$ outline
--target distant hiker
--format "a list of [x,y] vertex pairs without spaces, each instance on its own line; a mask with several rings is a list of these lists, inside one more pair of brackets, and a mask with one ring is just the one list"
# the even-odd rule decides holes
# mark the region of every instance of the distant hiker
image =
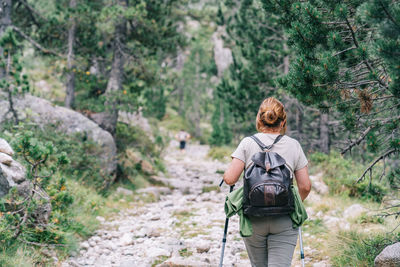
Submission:
[[188,133],[182,129],[176,134],[176,138],[180,143],[180,149],[183,153],[184,152],[186,145],[186,143],[190,138],[191,137],[189,133]]
[[[287,119],[283,104],[275,98],[271,97],[264,100],[260,106],[256,119],[256,127],[259,132],[252,137],[245,137],[231,156],[232,162],[224,174],[224,181],[229,185],[235,184],[245,169],[245,174],[243,192],[243,212],[245,219],[250,221],[252,227],[240,229],[243,230],[252,229],[248,236],[242,234],[252,267],[269,266],[277,266],[281,267],[290,266],[297,241],[298,231],[294,227],[298,226],[293,219],[294,208],[293,193],[281,194],[285,190],[285,184],[281,187],[277,181],[283,177],[292,184],[292,174],[294,174],[301,199],[296,199],[301,203],[308,195],[311,189],[311,184],[308,173],[308,161],[298,141],[285,135]],[[249,181],[255,177],[272,177],[267,180],[256,183],[249,188]],[[279,202],[292,204],[285,206]],[[261,174],[257,176],[256,167]],[[264,151],[268,153],[257,153]]]

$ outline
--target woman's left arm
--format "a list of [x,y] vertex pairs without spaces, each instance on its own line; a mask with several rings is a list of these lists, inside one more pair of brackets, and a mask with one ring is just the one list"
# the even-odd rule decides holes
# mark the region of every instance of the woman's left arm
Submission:
[[234,185],[238,180],[245,167],[245,163],[243,161],[236,158],[233,158],[231,163],[227,170],[225,172],[223,176],[223,178],[226,184],[230,185]]

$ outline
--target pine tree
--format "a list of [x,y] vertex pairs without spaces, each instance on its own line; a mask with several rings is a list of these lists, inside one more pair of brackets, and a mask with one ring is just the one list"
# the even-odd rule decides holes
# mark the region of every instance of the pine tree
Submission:
[[307,105],[313,105],[323,110],[330,111],[339,110],[342,123],[349,131],[354,139],[341,152],[345,153],[361,143],[366,142],[368,150],[374,153],[379,153],[377,160],[373,162],[368,170],[381,160],[400,150],[399,125],[400,117],[399,70],[395,55],[399,54],[400,23],[400,3],[393,1],[330,1],[326,0],[297,2],[298,1],[275,1],[263,0],[265,11],[268,15],[272,13],[281,15],[280,23],[286,27],[289,38],[289,44],[294,50],[295,57],[292,62],[289,74],[279,82],[281,86],[288,89],[300,100]]
[[226,7],[228,10],[236,8],[238,10],[225,19],[229,36],[235,46],[233,52],[234,62],[230,67],[229,72],[223,79],[217,88],[218,96],[229,104],[230,110],[238,123],[244,123],[246,130],[243,132],[252,132],[254,128],[254,119],[261,102],[266,96],[277,93],[272,80],[284,72],[283,54],[284,35],[281,27],[277,22],[277,17],[273,16],[267,16],[260,6],[258,1],[254,0],[246,0],[241,2],[238,8],[234,2],[226,1]]
[[[247,0],[238,5],[235,1],[225,0],[225,19],[218,18],[218,21],[226,21],[229,36],[226,40],[232,42],[234,61],[228,72],[217,88],[218,95],[228,106],[233,117],[231,127],[236,134],[252,134],[255,130],[255,119],[258,108],[262,100],[270,96],[275,96],[283,102],[288,115],[288,134],[301,141],[306,150],[315,150],[321,147],[321,140],[326,140],[325,145],[330,143],[330,131],[319,131],[320,125],[317,124],[325,115],[305,107],[289,94],[286,88],[279,89],[276,85],[275,79],[289,73],[289,60],[292,55],[286,43],[287,38],[279,17],[273,14],[265,13],[259,0]],[[324,139],[320,133],[325,134]]]

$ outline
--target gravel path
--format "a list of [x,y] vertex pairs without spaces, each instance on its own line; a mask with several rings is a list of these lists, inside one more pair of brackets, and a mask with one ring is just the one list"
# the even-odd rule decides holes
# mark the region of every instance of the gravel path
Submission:
[[[207,158],[208,146],[190,145],[184,155],[175,148],[177,144],[173,143],[166,153],[165,159],[169,176],[157,178],[170,186],[168,187],[153,187],[139,190],[136,202],[132,202],[132,208],[124,211],[110,221],[104,221],[100,230],[88,240],[82,243],[79,255],[64,263],[63,266],[116,266],[120,267],[137,266],[218,266],[221,250],[221,243],[225,218],[223,208],[225,196],[230,189],[225,185],[219,190],[218,185],[222,176],[216,172],[225,170],[227,165]],[[230,221],[228,239],[225,252],[224,266],[249,266],[245,248],[238,232],[238,217],[234,216]],[[148,199],[154,196],[158,198],[158,202],[146,203],[139,199]]]
[[[208,147],[200,145],[190,145],[185,154],[179,153],[177,143],[172,142],[164,157],[168,172],[168,177],[155,177],[168,186],[161,187],[152,187],[139,190],[133,194],[130,190],[120,188],[117,192],[124,194],[135,201],[130,202],[130,208],[123,211],[116,216],[108,220],[101,218],[102,226],[90,239],[81,243],[81,248],[78,255],[63,263],[62,267],[77,267],[84,266],[109,267],[196,266],[218,266],[220,258],[223,229],[225,221],[224,207],[224,199],[229,190],[229,186],[217,187],[222,177],[221,172],[227,168],[227,164],[207,158]],[[224,266],[250,266],[243,242],[239,234],[238,215],[230,219],[228,238],[225,252]],[[325,257],[321,258],[317,247],[313,248],[308,246],[307,241],[313,243],[315,236],[309,235],[306,227],[304,235],[306,239],[305,248],[307,252],[306,266],[321,267],[330,266],[329,259]],[[297,245],[292,265],[296,267],[300,265]],[[321,197],[313,192],[310,196],[311,203],[316,202],[321,202]],[[307,208],[310,215],[314,213],[312,208]],[[324,214],[315,216],[323,218]]]

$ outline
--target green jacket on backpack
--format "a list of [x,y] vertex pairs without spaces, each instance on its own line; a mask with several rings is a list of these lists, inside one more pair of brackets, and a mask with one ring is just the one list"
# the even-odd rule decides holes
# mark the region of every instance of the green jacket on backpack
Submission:
[[[252,226],[250,220],[243,212],[242,206],[243,198],[243,187],[240,188],[230,193],[226,196],[225,205],[225,213],[228,218],[236,214],[239,214],[240,234],[243,237],[247,237],[252,235]],[[291,187],[295,200],[295,209],[290,215],[293,223],[293,227],[297,228],[303,224],[308,217],[307,213],[304,206],[296,187],[292,185]]]

